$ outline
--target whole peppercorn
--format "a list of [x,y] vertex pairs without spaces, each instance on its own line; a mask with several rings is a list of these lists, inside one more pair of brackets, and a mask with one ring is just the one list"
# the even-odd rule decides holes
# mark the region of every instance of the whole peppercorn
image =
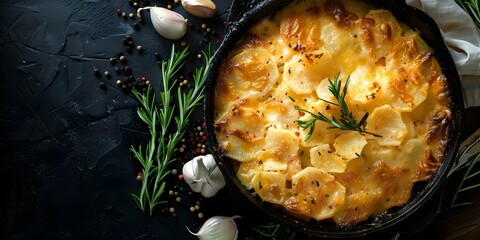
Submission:
[[126,47],[128,53],[132,53],[133,46],[132,45],[128,45],[127,48]]
[[143,53],[143,47],[141,45],[137,45],[136,48],[137,52],[141,53],[142,51]]
[[116,58],[115,57],[111,57],[109,60],[110,64],[114,65],[115,63],[116,65]]
[[123,69],[123,73],[126,77],[127,76],[131,74],[131,68],[129,66],[125,66]]
[[126,57],[123,55],[122,54],[119,58],[120,61],[122,62],[126,62]]
[[100,77],[101,76],[100,72],[98,68],[94,68],[93,71],[95,76]]
[[99,87],[104,90],[106,89],[106,84],[102,81],[100,82],[99,83]]
[[105,71],[104,74],[105,77],[110,78],[111,78],[111,75],[109,71]]
[[126,18],[127,17],[127,13],[126,12],[122,12],[121,15],[122,17]]
[[159,61],[161,61],[162,60],[161,55],[157,52],[154,54],[156,59]]
[[135,24],[134,22],[134,26],[133,24],[135,30],[138,30],[136,31],[140,30],[140,25],[137,21]]
[[128,17],[129,15],[129,18],[133,19],[135,15],[133,13],[129,13]]

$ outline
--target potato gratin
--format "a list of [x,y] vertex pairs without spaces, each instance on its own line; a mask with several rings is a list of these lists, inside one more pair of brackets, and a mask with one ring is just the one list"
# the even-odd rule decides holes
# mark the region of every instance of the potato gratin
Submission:
[[[414,182],[430,180],[442,162],[450,126],[451,111],[446,79],[431,49],[414,30],[396,20],[389,10],[379,10],[364,2],[351,0],[305,0],[294,2],[252,26],[228,55],[220,68],[215,94],[215,108],[216,137],[224,155],[236,162],[238,178],[247,189],[253,189],[263,201],[281,206],[293,215],[321,220],[332,219],[339,225],[352,225],[387,211],[391,207],[405,205],[409,200]],[[354,117],[359,120],[368,112],[365,130],[382,136],[378,137],[354,131],[331,129],[329,123],[317,121],[313,135],[305,142],[309,130],[304,130],[294,121],[312,119],[311,115],[300,112],[298,108],[340,119],[340,108],[326,101],[336,102],[328,87],[328,78],[333,79],[338,74],[343,83],[350,75],[350,83],[345,100]]]

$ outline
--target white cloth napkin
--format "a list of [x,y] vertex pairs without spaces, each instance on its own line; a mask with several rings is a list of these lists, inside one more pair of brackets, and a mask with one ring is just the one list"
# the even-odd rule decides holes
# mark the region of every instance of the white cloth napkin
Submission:
[[430,15],[436,22],[442,31],[445,42],[455,62],[459,74],[461,78],[462,86],[464,93],[465,107],[480,106],[480,36],[470,16],[452,0],[406,0],[407,4],[423,11]]

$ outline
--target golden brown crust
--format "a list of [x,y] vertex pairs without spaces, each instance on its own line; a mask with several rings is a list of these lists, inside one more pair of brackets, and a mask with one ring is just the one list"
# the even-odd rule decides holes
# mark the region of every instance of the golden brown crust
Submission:
[[[220,68],[215,98],[215,114],[218,131],[216,135],[220,148],[238,165],[237,176],[245,187],[256,192],[263,201],[281,206],[294,215],[321,220],[332,220],[341,225],[353,225],[394,207],[408,203],[414,183],[431,179],[442,163],[449,135],[451,118],[450,101],[446,80],[432,50],[416,32],[396,20],[389,11],[379,10],[355,0],[302,0],[255,24],[230,53]],[[351,76],[346,101],[355,118],[360,119],[367,111],[366,130],[380,134],[380,138],[354,132],[328,128],[329,124],[318,121],[310,139],[304,142],[307,132],[294,123],[295,120],[310,120],[311,116],[295,109],[300,108],[322,113],[329,118],[341,116],[340,109],[322,100],[336,102],[328,89],[328,80],[339,73],[342,81]]]

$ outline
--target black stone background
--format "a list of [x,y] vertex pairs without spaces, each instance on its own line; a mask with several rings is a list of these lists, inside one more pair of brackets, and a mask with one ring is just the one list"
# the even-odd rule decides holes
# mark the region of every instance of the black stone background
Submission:
[[[165,193],[164,198],[168,203],[158,209],[153,217],[145,217],[131,199],[130,193],[137,193],[140,187],[135,177],[140,168],[131,157],[130,146],[147,142],[147,130],[137,117],[135,111],[137,102],[128,91],[123,91],[116,86],[115,81],[124,77],[115,73],[108,60],[120,50],[124,53],[135,77],[146,76],[156,89],[160,88],[161,73],[153,53],[158,52],[164,57],[168,56],[172,42],[164,39],[156,33],[148,17],[138,32],[133,29],[134,20],[121,18],[114,12],[118,8],[128,13],[135,11],[126,0],[72,0],[26,1],[2,0],[0,6],[0,239],[197,239],[188,233],[186,226],[196,232],[209,216],[240,214],[232,204],[232,200],[225,189],[210,199],[202,199],[199,194],[188,195],[188,186],[172,175],[167,181],[167,191],[171,189],[179,192],[183,202],[179,203]],[[195,57],[206,45],[200,45],[204,31],[198,30],[203,22],[213,29],[221,40],[231,0],[216,0],[218,11],[214,18],[205,20],[186,14],[178,3],[172,8],[188,18],[193,27],[189,29],[185,38],[191,49],[191,59],[186,64],[184,75],[189,76],[189,71],[203,62]],[[251,231],[250,226],[262,219],[238,219],[240,238],[258,239],[260,236]],[[129,55],[121,42],[127,33],[131,35],[135,43],[143,46],[144,52],[140,54],[134,51]],[[112,78],[98,77],[93,76],[93,67],[112,72]],[[479,126],[472,117],[465,132],[465,137]],[[188,210],[197,200],[201,202],[201,209],[193,214]],[[175,207],[177,216],[162,212],[163,207]],[[151,1],[149,5],[166,6],[166,1]],[[478,107],[466,112],[471,116],[479,116]],[[192,127],[199,120],[202,112],[197,112],[192,121]],[[218,46],[215,36],[209,36],[214,48]],[[106,82],[106,90],[99,88],[99,81]],[[202,220],[197,217],[198,211],[204,214]],[[180,163],[176,163],[171,167],[181,169]],[[298,240],[307,236],[297,235]],[[179,50],[179,41],[174,41]]]

